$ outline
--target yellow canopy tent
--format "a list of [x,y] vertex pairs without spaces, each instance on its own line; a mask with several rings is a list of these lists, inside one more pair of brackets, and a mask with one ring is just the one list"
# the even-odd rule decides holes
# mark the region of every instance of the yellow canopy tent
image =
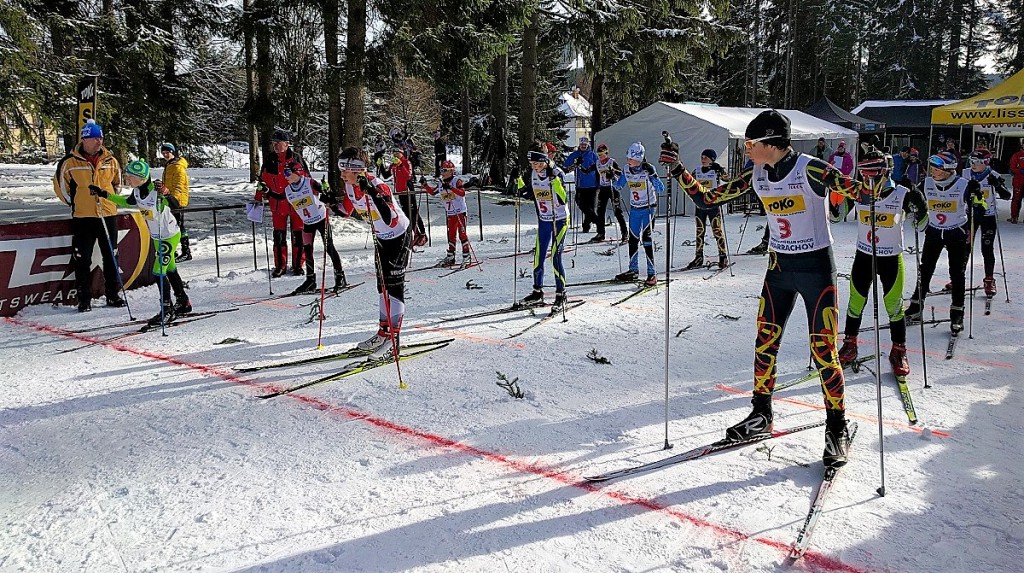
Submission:
[[996,86],[977,95],[952,104],[937,107],[932,110],[931,121],[932,125],[952,125],[1009,124],[1024,123],[1024,69]]

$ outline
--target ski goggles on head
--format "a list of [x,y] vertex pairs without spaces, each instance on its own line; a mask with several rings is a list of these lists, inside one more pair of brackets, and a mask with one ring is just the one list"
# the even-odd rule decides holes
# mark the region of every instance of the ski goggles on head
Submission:
[[928,160],[928,166],[938,169],[945,170],[954,170],[956,169],[955,165],[951,165],[947,163],[946,159],[939,155],[931,155]]
[[343,171],[347,170],[350,171],[366,171],[366,165],[362,160],[356,159],[339,159],[338,164],[339,169]]
[[987,165],[989,163],[989,159],[988,158],[978,157],[971,157],[970,160],[970,164],[973,165],[983,164]]
[[533,151],[529,151],[528,154],[528,162],[548,162],[549,160],[548,156],[545,153]]

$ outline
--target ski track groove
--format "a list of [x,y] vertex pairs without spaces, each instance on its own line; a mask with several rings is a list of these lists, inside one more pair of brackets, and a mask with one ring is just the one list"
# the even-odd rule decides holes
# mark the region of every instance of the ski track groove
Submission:
[[[729,543],[752,541],[787,555],[791,548],[790,543],[751,535],[686,513],[655,501],[604,488],[568,474],[533,463],[513,459],[504,454],[490,451],[422,430],[407,426],[348,407],[338,406],[312,396],[297,394],[287,394],[282,397],[290,398],[321,411],[360,421],[393,434],[426,442],[436,447],[445,448],[500,464],[518,472],[527,473],[594,494],[600,495],[618,503],[664,514],[702,529],[708,530]],[[184,361],[175,357],[138,349],[115,342],[107,342],[49,326],[7,316],[7,323],[87,343],[94,343],[113,350],[194,370],[204,374],[262,391],[279,391],[281,386],[257,383],[217,367]],[[868,573],[871,569],[859,567],[822,553],[808,551],[801,561],[817,569],[850,573]]]

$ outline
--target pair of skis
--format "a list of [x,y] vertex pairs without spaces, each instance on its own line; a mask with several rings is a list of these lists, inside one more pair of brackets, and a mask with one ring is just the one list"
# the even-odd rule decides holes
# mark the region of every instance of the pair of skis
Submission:
[[[918,417],[911,396],[907,382],[906,376],[894,375],[901,398],[901,402],[907,416],[909,424],[914,425],[918,422]],[[817,369],[805,375],[784,383],[778,384],[774,387],[774,391],[782,390],[816,379],[819,375]],[[844,371],[848,369],[854,373],[859,373],[861,368],[875,358],[874,354],[860,357],[843,366]]]
[[[254,299],[232,302],[233,305],[239,307],[259,304],[297,296],[320,294],[320,289],[300,292],[293,292]],[[358,287],[365,283],[363,282],[347,285],[338,289],[328,289],[323,298],[330,298]],[[300,306],[311,306],[314,302],[300,304]]]
[[[339,352],[281,362],[243,366],[237,366],[233,368],[236,372],[250,373],[267,370],[316,364],[340,360],[369,356],[372,352],[353,347]],[[417,349],[434,345],[454,342],[454,337],[438,340],[402,345],[401,350]]]
[[642,285],[632,293],[612,303],[611,306],[617,306],[622,304],[633,298],[637,297],[652,291],[666,284],[666,280],[662,279],[653,285],[640,284]]
[[[505,338],[509,339],[518,337],[548,321],[562,314],[563,310],[561,307],[552,306],[550,312],[544,315],[538,320],[519,331],[512,334]],[[564,310],[566,311],[574,309],[582,305],[585,301],[579,300],[574,301],[566,301]]]
[[[708,456],[823,426],[824,421],[780,430],[776,430],[771,433],[742,440],[734,440],[724,439],[655,461],[585,478],[588,482],[602,482],[648,472]],[[811,537],[824,509],[826,500],[842,467],[825,467],[820,483],[816,490],[808,512],[787,557],[794,561],[803,557],[809,547]],[[848,424],[849,437],[851,446],[857,432],[857,424],[852,422]]]
[[[114,325],[109,325],[96,328],[109,328],[131,326],[142,323],[141,327],[135,330],[94,341],[84,345],[56,352],[60,354],[68,353],[140,335],[148,332],[160,330],[160,324],[150,324],[148,320],[138,320]],[[175,320],[171,322],[164,324],[164,328],[167,329],[209,318],[221,313],[239,310],[236,308],[184,314]]]
[[[71,333],[80,334],[109,329],[123,328],[138,325],[146,325],[150,321],[147,319],[134,319],[136,320],[125,321],[117,323],[102,325],[66,331]],[[231,308],[229,309],[223,309],[208,311],[193,312],[185,314],[179,315],[183,318],[188,317],[200,317],[235,311],[239,309]]]
[[[369,356],[361,360],[348,364],[339,371],[320,378],[258,396],[261,399],[268,399],[288,394],[317,385],[357,375],[379,367],[395,363],[395,357],[389,353],[381,357]],[[450,345],[451,339],[417,345],[411,352],[405,353],[400,351],[398,361],[404,361],[445,348]]]

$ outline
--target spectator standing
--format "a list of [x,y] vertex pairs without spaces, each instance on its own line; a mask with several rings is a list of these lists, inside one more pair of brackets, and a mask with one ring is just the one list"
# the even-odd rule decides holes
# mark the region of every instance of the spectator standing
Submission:
[[163,143],[160,148],[160,152],[166,162],[162,182],[167,194],[174,198],[178,205],[172,212],[180,230],[180,236],[181,254],[176,257],[177,263],[192,260],[189,237],[185,224],[185,213],[178,209],[188,207],[190,194],[189,178],[187,172],[188,164],[187,159],[183,158],[172,143]]
[[117,160],[103,145],[103,128],[91,118],[82,128],[79,144],[58,163],[53,181],[55,193],[60,200],[71,207],[72,255],[77,291],[79,312],[91,311],[91,282],[92,256],[98,241],[102,260],[106,301],[107,306],[122,307],[125,303],[118,293],[122,281],[116,261],[115,247],[117,240],[115,216],[117,212],[115,204],[104,198],[91,195],[90,188],[97,187],[106,192],[116,194],[121,183],[121,168]]

